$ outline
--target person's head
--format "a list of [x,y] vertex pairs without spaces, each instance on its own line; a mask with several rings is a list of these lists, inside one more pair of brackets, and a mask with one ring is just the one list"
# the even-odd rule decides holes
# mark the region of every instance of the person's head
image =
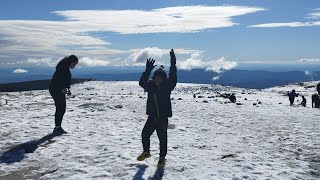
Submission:
[[163,66],[159,66],[161,67],[155,71],[153,77],[154,84],[157,86],[160,86],[165,83],[167,78],[167,74],[166,71],[165,71]]
[[320,95],[320,83],[318,83],[316,88],[319,95]]
[[66,62],[67,60],[67,64],[70,69],[73,69],[78,63],[78,58],[74,55],[69,55],[71,56],[67,57]]
[[292,92],[295,93],[295,89],[293,89]]

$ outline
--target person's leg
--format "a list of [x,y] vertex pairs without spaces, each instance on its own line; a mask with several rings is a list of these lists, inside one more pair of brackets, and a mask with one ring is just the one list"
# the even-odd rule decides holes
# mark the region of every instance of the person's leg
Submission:
[[65,95],[61,93],[61,94],[54,95],[56,96],[54,97],[56,109],[55,116],[55,124],[56,128],[60,128],[61,126],[62,120],[66,110],[66,100]]
[[167,135],[168,121],[168,117],[159,119],[156,125],[156,129],[157,135],[159,139],[160,143],[160,157],[165,157],[167,154]]
[[152,135],[156,128],[155,126],[154,119],[150,116],[149,116],[142,131],[142,140],[143,148],[144,152],[150,152],[150,136]]
[[291,106],[294,102],[294,98],[289,98],[290,104]]

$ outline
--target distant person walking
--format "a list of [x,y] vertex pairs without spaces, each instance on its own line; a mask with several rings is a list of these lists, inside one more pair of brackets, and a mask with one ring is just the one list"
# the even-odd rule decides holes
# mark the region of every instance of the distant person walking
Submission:
[[301,105],[304,107],[306,107],[307,101],[305,97],[304,96],[300,96],[302,97],[302,100]]
[[287,95],[289,96],[290,106],[293,105],[295,98],[296,96],[297,98],[299,94],[296,93],[294,89]]
[[66,95],[70,96],[71,94],[70,90],[71,80],[71,74],[70,69],[73,69],[78,63],[78,59],[74,54],[70,56],[63,59],[57,64],[56,69],[56,70],[53,76],[49,87],[49,91],[55,103],[56,110],[55,113],[55,127],[53,131],[53,133],[58,134],[62,134],[67,132],[61,127],[62,120],[66,110],[66,99],[65,95]]
[[173,50],[170,51],[171,61],[171,65],[168,79],[167,74],[162,66],[154,72],[152,80],[149,80],[149,76],[156,65],[154,65],[155,61],[151,58],[147,60],[146,69],[143,73],[140,79],[139,84],[148,94],[146,114],[149,115],[144,127],[142,131],[142,137],[143,153],[138,156],[137,160],[142,161],[147,158],[151,157],[150,150],[150,137],[156,130],[160,143],[160,155],[158,163],[158,167],[165,167],[165,157],[167,154],[167,139],[168,117],[171,117],[172,115],[171,99],[170,98],[171,92],[175,87],[177,83],[177,77],[176,58]]
[[316,89],[317,93],[313,94],[312,97],[312,108],[319,108],[320,106],[320,95],[319,97],[320,93],[320,84],[319,82],[316,86]]
[[312,108],[319,108],[320,106],[320,99],[318,94],[316,93],[312,95]]

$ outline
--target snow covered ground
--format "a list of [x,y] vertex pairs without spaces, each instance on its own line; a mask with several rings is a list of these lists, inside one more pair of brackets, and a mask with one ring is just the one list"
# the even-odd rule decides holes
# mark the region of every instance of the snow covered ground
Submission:
[[[164,170],[163,179],[283,179],[320,179],[320,110],[311,108],[311,96],[314,92],[314,87],[304,88],[316,84],[312,81],[302,86],[298,85],[291,85],[267,89],[261,91],[219,86],[187,84],[180,83],[173,92],[173,117],[169,119],[167,164]],[[72,91],[75,96],[67,99],[67,111],[62,125],[69,134],[57,137],[48,137],[54,126],[54,106],[53,101],[48,91],[40,91],[8,93],[1,93],[0,110],[0,179],[153,179],[158,172],[156,166],[158,158],[158,140],[155,132],[151,139],[151,149],[152,157],[145,162],[137,162],[136,158],[142,151],[141,139],[140,134],[147,117],[145,113],[146,95],[136,82],[97,82],[93,81],[72,86]],[[307,107],[295,106],[289,106],[289,99],[282,94],[294,88],[299,93],[306,95],[307,101]],[[235,92],[239,104],[227,103],[230,101],[219,96],[219,94]],[[193,99],[194,93],[205,97]],[[5,105],[3,98],[8,100],[8,105]],[[301,101],[301,97],[297,97],[296,101]],[[122,104],[123,108],[115,107]]]

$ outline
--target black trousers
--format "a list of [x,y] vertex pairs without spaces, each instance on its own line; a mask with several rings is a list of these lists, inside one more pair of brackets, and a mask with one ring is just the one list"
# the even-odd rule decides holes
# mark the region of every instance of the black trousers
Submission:
[[294,102],[295,98],[289,98],[290,104],[291,106]]
[[150,137],[153,133],[155,130],[156,132],[160,142],[160,154],[158,154],[162,157],[166,156],[167,152],[167,133],[168,123],[168,119],[167,117],[158,119],[153,117],[149,116],[145,125],[142,132],[142,141],[144,152],[150,152]]
[[64,115],[66,111],[66,99],[65,94],[61,93],[63,92],[58,92],[50,91],[50,93],[52,97],[54,100],[56,109],[55,114],[55,126],[61,126],[62,120]]

